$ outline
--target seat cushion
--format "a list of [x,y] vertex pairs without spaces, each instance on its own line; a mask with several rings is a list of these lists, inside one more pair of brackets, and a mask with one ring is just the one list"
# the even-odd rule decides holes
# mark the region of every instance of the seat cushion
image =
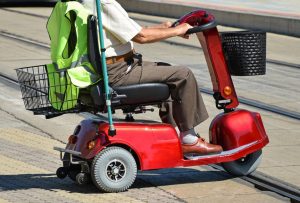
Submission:
[[121,104],[122,105],[134,105],[141,104],[154,103],[158,103],[164,101],[168,99],[170,94],[169,89],[169,88],[166,84],[158,83],[146,83],[144,84],[137,84],[125,86],[113,87],[113,88],[117,93],[119,95],[126,95],[126,98],[120,100]]

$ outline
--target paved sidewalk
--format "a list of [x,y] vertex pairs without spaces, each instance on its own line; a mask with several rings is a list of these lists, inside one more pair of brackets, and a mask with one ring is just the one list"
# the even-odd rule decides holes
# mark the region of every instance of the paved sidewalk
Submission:
[[[47,158],[48,153],[34,147],[28,147],[32,143],[26,143],[27,137],[35,137],[41,133],[34,130],[27,125],[23,125],[20,120],[13,122],[15,119],[6,114],[0,114],[0,120],[5,119],[0,126],[0,134],[3,132],[0,142],[4,144],[0,145],[0,159],[8,157],[1,171],[0,190],[0,199],[9,199],[21,192],[25,197],[37,193],[45,194],[44,191],[56,194],[64,193],[71,194],[75,193],[75,198],[85,198],[81,193],[89,193],[85,190],[68,181],[63,183],[55,178],[54,172],[59,164],[58,156],[48,154],[53,158]],[[144,174],[141,180],[126,198],[136,197],[137,193],[141,196],[138,200],[145,201],[142,197],[157,200],[153,196],[161,199],[163,195],[174,201],[184,199],[191,202],[198,202],[204,198],[209,202],[223,201],[228,202],[232,200],[247,202],[256,201],[255,197],[265,197],[252,188],[241,189],[242,185],[233,183],[221,174],[206,172],[201,167],[196,170],[177,170],[153,172]],[[264,150],[263,162],[258,170],[294,185],[299,188],[300,184],[300,161],[299,156],[300,152],[299,121],[297,121],[241,105],[239,107],[261,112],[266,129],[270,137],[271,142]],[[276,102],[285,107],[289,106],[292,110],[299,110],[299,69],[294,69],[276,66],[268,64],[268,74],[262,77],[244,78],[235,78],[239,95],[251,93],[252,98],[265,99],[269,102]],[[12,84],[0,83],[0,108],[25,121],[41,129],[56,138],[65,141],[76,125],[82,117],[71,114],[45,121],[41,116],[34,116],[29,112],[24,110],[19,91]],[[207,75],[207,69],[201,52],[194,49],[179,46],[169,43],[159,43],[150,45],[145,48],[136,47],[143,51],[144,55],[150,57],[144,59],[168,61],[179,64],[186,64],[191,67],[202,85],[209,87],[211,84]],[[49,51],[26,45],[0,36],[1,48],[0,72],[11,76],[15,76],[14,68],[22,66],[42,64],[49,62]],[[42,19],[0,10],[0,24],[2,29],[47,43],[48,37],[44,27],[46,19]],[[299,39],[281,36],[277,36],[273,39],[273,43],[278,43],[290,49],[298,44]],[[214,102],[211,96],[204,95],[205,102],[212,119],[219,111],[215,110]],[[197,129],[202,135],[207,136],[210,119]],[[158,119],[157,112],[149,113],[142,115],[151,120]],[[39,12],[46,15],[51,10],[38,8]],[[31,165],[40,168],[35,173],[30,173]],[[5,184],[15,180],[15,188]],[[27,136],[21,141],[16,138],[23,134]],[[12,123],[18,124],[18,130],[14,130],[15,126],[8,126]],[[274,200],[268,196],[265,202],[271,202]],[[36,153],[37,157],[29,157],[30,153]],[[92,194],[98,192],[91,187]],[[24,153],[26,159],[20,160]],[[144,179],[150,184],[145,186]],[[22,166],[28,171],[22,172]],[[47,165],[43,159],[52,164]],[[15,161],[13,159],[26,163],[24,164]],[[57,144],[49,139],[49,143]],[[232,189],[228,195],[228,187]],[[41,180],[41,185],[35,180]],[[35,135],[26,133],[27,130]],[[103,194],[96,197],[101,199]],[[9,162],[15,164],[10,167]],[[2,196],[7,192],[9,196]],[[285,53],[284,58],[290,54]],[[16,165],[20,163],[21,169]],[[43,146],[43,141],[38,142]],[[157,195],[162,191],[162,196]],[[37,160],[41,160],[42,166]]]
[[[300,38],[268,33],[267,36],[267,59],[289,63],[297,65],[300,67]],[[42,16],[44,17],[42,26],[35,26],[31,25],[32,29],[28,30],[26,26],[23,26],[21,22],[14,20],[15,29],[22,35],[24,35],[30,38],[35,34],[33,33],[39,33],[34,40],[37,40],[49,44],[49,38],[46,29],[45,25],[48,17],[51,13],[52,8],[5,8],[8,9],[4,11],[0,11],[2,18],[0,18],[0,23],[2,26],[0,30],[10,31],[11,24],[11,20],[6,19],[13,19],[15,14],[15,13],[9,11],[18,11],[30,14]],[[175,18],[165,18],[161,17],[151,16],[151,20],[149,20],[149,16],[134,13],[130,13],[130,15],[133,19],[137,20],[146,21],[141,23],[141,25],[145,25],[145,22],[150,21],[157,23],[168,20],[172,22],[176,20]],[[196,38],[192,38],[189,40],[185,40],[178,38],[173,38],[166,41],[177,43],[185,44],[191,46],[198,46],[198,41]],[[41,21],[40,18],[38,21],[36,18],[24,15],[24,19],[29,22],[39,25]],[[228,31],[241,30],[239,29],[230,27],[218,26],[220,31]],[[50,56],[48,56],[43,58],[47,59],[43,63],[48,63]],[[31,65],[36,62],[30,61],[26,62],[26,64]]]
[[[53,150],[53,146],[65,147],[62,143],[52,139],[40,131],[24,123],[3,111],[0,111],[0,203],[41,203],[46,202],[50,203],[57,202],[73,203],[84,202],[126,202],[136,203],[143,202],[152,203],[163,202],[167,203],[186,202],[215,202],[222,199],[222,202],[251,202],[255,201],[260,202],[287,202],[287,199],[278,196],[274,194],[265,193],[245,184],[241,181],[233,179],[225,173],[209,171],[199,167],[180,169],[175,169],[151,171],[144,172],[139,174],[132,188],[125,192],[119,193],[103,193],[91,184],[90,185],[80,186],[67,178],[63,180],[58,179],[55,174],[56,169],[61,165],[58,152]],[[226,188],[231,188],[230,192],[226,191]]]
[[[64,147],[64,144],[51,138],[40,131],[22,122],[10,115],[0,110],[0,158],[1,162],[0,169],[0,202],[10,202],[14,203],[25,202],[35,202],[39,203],[46,202],[52,203],[57,202],[113,202],[182,202],[180,199],[173,195],[163,191],[140,180],[136,181],[133,189],[123,193],[113,193],[111,194],[101,193],[92,185],[80,186],[67,178],[63,180],[58,179],[55,174],[56,169],[62,164],[59,158],[59,153],[53,150],[53,146]],[[143,192],[134,187],[143,188]]]
[[282,16],[296,18],[300,18],[300,10],[299,12],[300,5],[300,1],[298,0],[273,1],[269,0],[265,1],[257,0],[246,0],[248,1],[240,0],[225,0],[227,1],[219,0],[152,0],[153,2],[172,3],[176,3],[180,5],[188,4],[206,8],[213,8],[221,10],[226,10],[238,12],[248,12],[260,14],[264,14],[276,16]]
[[214,14],[218,23],[224,25],[252,29],[257,29],[282,34],[300,37],[300,14],[298,9],[300,4],[298,1],[294,0],[274,2],[268,1],[257,1],[251,0],[247,1],[237,0],[226,1],[214,0],[209,1],[201,0],[118,0],[118,2],[122,4],[123,7],[129,11],[160,16],[177,18],[193,10],[202,9]]

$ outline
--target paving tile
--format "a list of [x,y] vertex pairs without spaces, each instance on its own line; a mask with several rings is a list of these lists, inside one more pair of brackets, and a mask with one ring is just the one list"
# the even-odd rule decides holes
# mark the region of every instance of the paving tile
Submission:
[[300,189],[300,177],[299,179],[300,173],[300,166],[298,165],[292,166],[294,165],[287,167],[286,166],[278,167],[260,167],[259,171],[270,176],[271,175],[276,174],[276,179],[283,180],[288,184],[293,185],[293,187],[298,189],[299,191]]
[[267,167],[278,166],[284,166],[288,168],[290,166],[300,166],[300,157],[299,159],[300,153],[300,149],[299,145],[297,146],[268,146],[264,149],[263,150],[263,162],[260,167],[269,166]]
[[[217,173],[208,172],[198,168],[163,171],[158,172],[159,176],[151,175],[147,176],[140,174],[132,190],[116,195],[102,194],[93,186],[80,187],[67,179],[62,181],[57,179],[54,174],[55,167],[61,164],[56,153],[51,148],[59,144],[21,121],[0,111],[0,158],[5,164],[0,165],[0,201],[23,202],[45,202],[49,201],[58,202],[106,201],[143,202],[180,202],[184,201],[193,202],[203,201],[208,202],[213,201],[248,202],[252,201],[263,202],[273,202],[283,200],[260,192],[252,188],[244,187],[234,181],[225,178]],[[272,143],[265,148],[263,161],[261,166],[258,170],[283,180],[299,185],[299,162],[298,141],[299,123],[270,113],[262,111],[263,120]],[[261,77],[252,77],[234,78],[238,95],[254,99],[298,111],[300,96],[297,84],[299,83],[299,70],[283,67],[267,64],[268,75]],[[190,64],[201,86],[211,88],[211,83],[202,53],[189,48],[180,48],[181,57],[175,57],[171,55],[176,49],[174,45],[161,44],[152,44],[146,49],[137,46],[149,59],[167,61],[171,61],[177,64]],[[9,40],[0,37],[1,48],[6,51],[0,56],[0,72],[15,76],[14,67],[42,64],[49,62],[49,52]],[[39,26],[46,24],[46,19],[37,19],[28,16],[24,17],[25,22],[24,26],[21,20],[14,20],[17,15],[1,10],[0,24],[7,30],[14,28],[17,33],[28,37],[37,36],[37,40],[48,42],[48,37],[44,27]],[[42,117],[32,116],[28,113],[22,119],[37,125],[45,131],[64,141],[72,131],[74,127],[74,123],[79,122],[82,117],[72,114],[41,123]],[[13,94],[15,89],[0,82],[0,108],[14,112],[17,108],[24,110],[22,101]],[[210,114],[210,118],[196,129],[207,139],[210,120],[219,112],[215,109],[212,97],[204,95],[205,102]],[[271,43],[281,45],[283,50],[298,44],[299,39],[272,35]],[[150,120],[158,119],[156,108],[156,112],[137,117]],[[49,8],[35,8],[33,13],[49,14]],[[28,22],[34,26],[28,33]],[[24,114],[19,111],[15,111],[16,115]],[[143,183],[144,180],[151,182],[147,184]],[[21,8],[25,12],[29,8]],[[192,39],[191,44],[197,45]],[[258,109],[245,107],[256,111]],[[232,193],[227,188],[233,188]],[[38,37],[35,33],[41,33]],[[39,136],[45,137],[39,140]],[[9,19],[13,19],[13,24]],[[11,109],[13,104],[15,109]]]
[[270,196],[267,198],[263,200],[260,200],[262,195],[260,194],[253,194],[225,195],[223,194],[221,195],[217,193],[213,195],[207,195],[207,196],[201,192],[198,192],[204,195],[203,196],[190,198],[185,199],[186,202],[193,203],[197,203],[201,202],[210,203],[220,202],[225,203],[251,203],[255,202],[266,203],[275,202],[273,203],[285,202],[289,202],[288,199],[278,199],[278,197],[274,197]]

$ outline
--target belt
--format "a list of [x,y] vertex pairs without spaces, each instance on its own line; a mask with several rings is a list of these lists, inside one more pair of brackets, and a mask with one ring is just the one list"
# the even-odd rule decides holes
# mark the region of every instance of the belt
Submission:
[[107,65],[114,64],[114,63],[127,61],[129,59],[133,57],[134,53],[135,52],[131,51],[123,55],[111,57],[106,58],[106,63]]

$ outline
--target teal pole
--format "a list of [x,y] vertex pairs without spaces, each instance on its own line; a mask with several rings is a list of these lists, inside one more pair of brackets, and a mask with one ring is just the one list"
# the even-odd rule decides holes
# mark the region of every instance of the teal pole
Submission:
[[99,34],[101,53],[101,60],[103,76],[104,83],[105,89],[105,97],[108,114],[109,127],[109,131],[108,134],[112,136],[114,136],[116,133],[115,127],[114,127],[112,119],[112,114],[111,105],[110,92],[108,78],[106,62],[106,58],[105,51],[103,33],[103,28],[101,10],[101,4],[100,0],[96,0],[97,14],[98,22]]

